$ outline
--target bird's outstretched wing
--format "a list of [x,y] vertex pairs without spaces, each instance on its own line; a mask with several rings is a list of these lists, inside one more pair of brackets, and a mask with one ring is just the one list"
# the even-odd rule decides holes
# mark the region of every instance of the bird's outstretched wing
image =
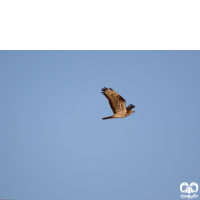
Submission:
[[102,92],[108,100],[111,108],[112,109],[114,114],[118,113],[119,112],[126,111],[125,100],[125,99],[112,89],[110,87],[109,89],[105,87],[103,89],[102,87]]
[[136,108],[135,107],[133,104],[131,104],[126,107],[127,111],[131,110],[132,108]]

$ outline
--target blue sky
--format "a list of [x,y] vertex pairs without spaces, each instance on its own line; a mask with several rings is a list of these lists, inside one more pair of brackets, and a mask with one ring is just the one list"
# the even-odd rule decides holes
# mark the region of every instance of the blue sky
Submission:
[[[181,199],[180,184],[184,182],[195,182],[200,185],[200,161],[199,157],[200,147],[199,143],[200,139],[200,51],[195,51],[0,51],[0,90],[1,94],[0,105],[0,118],[1,122],[0,131],[0,156],[1,160],[0,171],[0,199],[7,198],[18,200],[52,200],[56,199],[63,200],[140,200]],[[127,104],[135,104],[135,113],[124,119],[116,119],[102,120],[101,118],[113,115],[107,100],[101,93],[101,87],[111,87],[126,99]]]

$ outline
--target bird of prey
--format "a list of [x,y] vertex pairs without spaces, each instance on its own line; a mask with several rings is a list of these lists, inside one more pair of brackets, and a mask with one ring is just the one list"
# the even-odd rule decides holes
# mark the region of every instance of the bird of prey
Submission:
[[106,120],[104,119],[119,118],[123,118],[128,116],[134,112],[136,111],[130,110],[135,107],[135,106],[131,104],[126,107],[125,103],[126,103],[125,99],[116,92],[113,89],[104,87],[103,89],[102,87],[102,92],[108,100],[111,108],[113,111],[114,115],[103,118],[102,119]]

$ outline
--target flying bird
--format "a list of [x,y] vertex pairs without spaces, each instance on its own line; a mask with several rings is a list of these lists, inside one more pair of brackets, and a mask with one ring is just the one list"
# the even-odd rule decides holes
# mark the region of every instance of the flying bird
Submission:
[[125,99],[116,92],[113,89],[104,87],[103,89],[102,87],[101,93],[103,93],[108,100],[111,108],[114,114],[114,115],[103,118],[102,119],[106,120],[104,119],[119,118],[123,118],[128,116],[134,112],[136,111],[130,110],[135,107],[135,106],[131,104],[126,107],[126,103]]

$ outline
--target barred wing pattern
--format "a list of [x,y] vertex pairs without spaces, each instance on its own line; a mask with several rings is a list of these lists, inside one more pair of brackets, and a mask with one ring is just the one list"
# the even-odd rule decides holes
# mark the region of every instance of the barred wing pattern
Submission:
[[109,89],[104,87],[102,90],[102,92],[108,100],[112,110],[113,110],[114,115],[115,114],[119,112],[124,110],[124,111],[126,110],[125,103],[125,99],[122,97],[116,92],[113,89],[109,88]]
[[101,119],[119,118],[123,118],[131,114],[136,111],[132,111],[131,109],[135,107],[135,106],[131,104],[126,108],[125,103],[126,103],[125,99],[116,92],[113,89],[104,87],[103,89],[102,87],[102,92],[108,100],[111,108],[113,111],[114,114],[115,115],[104,118]]

